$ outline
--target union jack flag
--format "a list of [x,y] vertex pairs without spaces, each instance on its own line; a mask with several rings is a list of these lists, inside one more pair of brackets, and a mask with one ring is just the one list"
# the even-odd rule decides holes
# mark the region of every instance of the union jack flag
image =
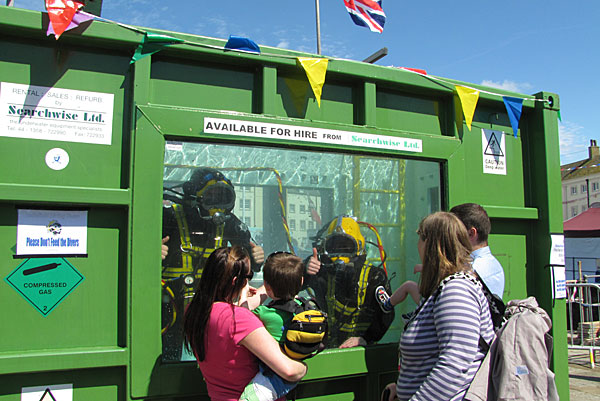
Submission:
[[355,24],[369,28],[373,32],[381,33],[385,24],[386,16],[381,6],[383,0],[344,0],[345,6]]

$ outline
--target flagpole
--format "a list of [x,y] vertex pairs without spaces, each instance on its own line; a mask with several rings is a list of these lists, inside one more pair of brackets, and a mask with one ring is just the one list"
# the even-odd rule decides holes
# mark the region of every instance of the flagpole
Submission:
[[319,0],[315,0],[316,14],[316,22],[317,42],[317,54],[321,55],[321,47],[320,26],[320,15],[319,4]]

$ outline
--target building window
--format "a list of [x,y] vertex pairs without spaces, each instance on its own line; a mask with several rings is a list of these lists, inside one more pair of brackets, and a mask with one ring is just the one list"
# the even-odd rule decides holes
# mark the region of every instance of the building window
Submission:
[[576,186],[572,186],[571,189],[571,193],[572,195],[577,194],[577,190]]
[[592,185],[592,191],[598,191],[600,187],[599,183],[597,182],[593,182]]
[[290,204],[289,207],[289,213],[295,213],[295,204]]
[[296,226],[296,222],[293,218],[291,221],[290,219],[290,228],[291,230],[295,230]]
[[587,191],[587,186],[584,184],[582,184],[581,187],[581,193],[586,193]]
[[309,221],[309,229],[314,229],[315,227],[314,221],[310,220],[312,221]]
[[250,217],[246,217],[245,216],[244,221],[247,226],[251,226],[251,219]]
[[300,223],[300,229],[304,231],[305,229],[306,231],[306,222],[305,220],[301,220]]
[[306,208],[304,204],[300,204],[302,205],[299,205],[299,213],[303,214],[306,213]]
[[242,208],[246,210],[250,210],[251,208],[251,200],[249,199],[244,199],[242,204]]
[[572,207],[571,210],[571,217],[575,217],[577,214],[577,207]]

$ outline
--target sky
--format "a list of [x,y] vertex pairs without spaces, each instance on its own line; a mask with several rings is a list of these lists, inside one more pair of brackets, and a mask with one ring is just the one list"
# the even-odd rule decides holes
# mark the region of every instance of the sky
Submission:
[[[600,85],[596,76],[600,66],[600,53],[598,43],[600,39],[600,0],[506,0],[502,2],[489,0],[421,1],[383,0],[386,21],[383,33],[374,33],[352,22],[341,0],[319,0],[322,55],[360,61],[386,46],[389,54],[375,64],[386,66],[422,68],[432,75],[529,94],[545,91],[559,94],[562,121],[559,125],[561,165],[587,158],[590,139],[600,139],[600,114],[593,101],[593,93],[600,93]],[[103,0],[101,16],[112,21],[149,28],[162,29],[224,39],[234,35],[250,38],[261,46],[270,46],[313,53],[317,53],[316,24],[316,0],[257,0],[253,2],[238,0],[205,1],[201,0],[162,1],[158,0]],[[34,10],[44,10],[44,0],[14,0],[14,6]]]

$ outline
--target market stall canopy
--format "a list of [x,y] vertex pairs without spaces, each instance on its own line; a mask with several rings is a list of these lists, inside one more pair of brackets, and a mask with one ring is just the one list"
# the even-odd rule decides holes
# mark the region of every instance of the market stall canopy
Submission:
[[565,237],[600,237],[600,203],[594,203],[584,212],[564,222],[563,227]]

